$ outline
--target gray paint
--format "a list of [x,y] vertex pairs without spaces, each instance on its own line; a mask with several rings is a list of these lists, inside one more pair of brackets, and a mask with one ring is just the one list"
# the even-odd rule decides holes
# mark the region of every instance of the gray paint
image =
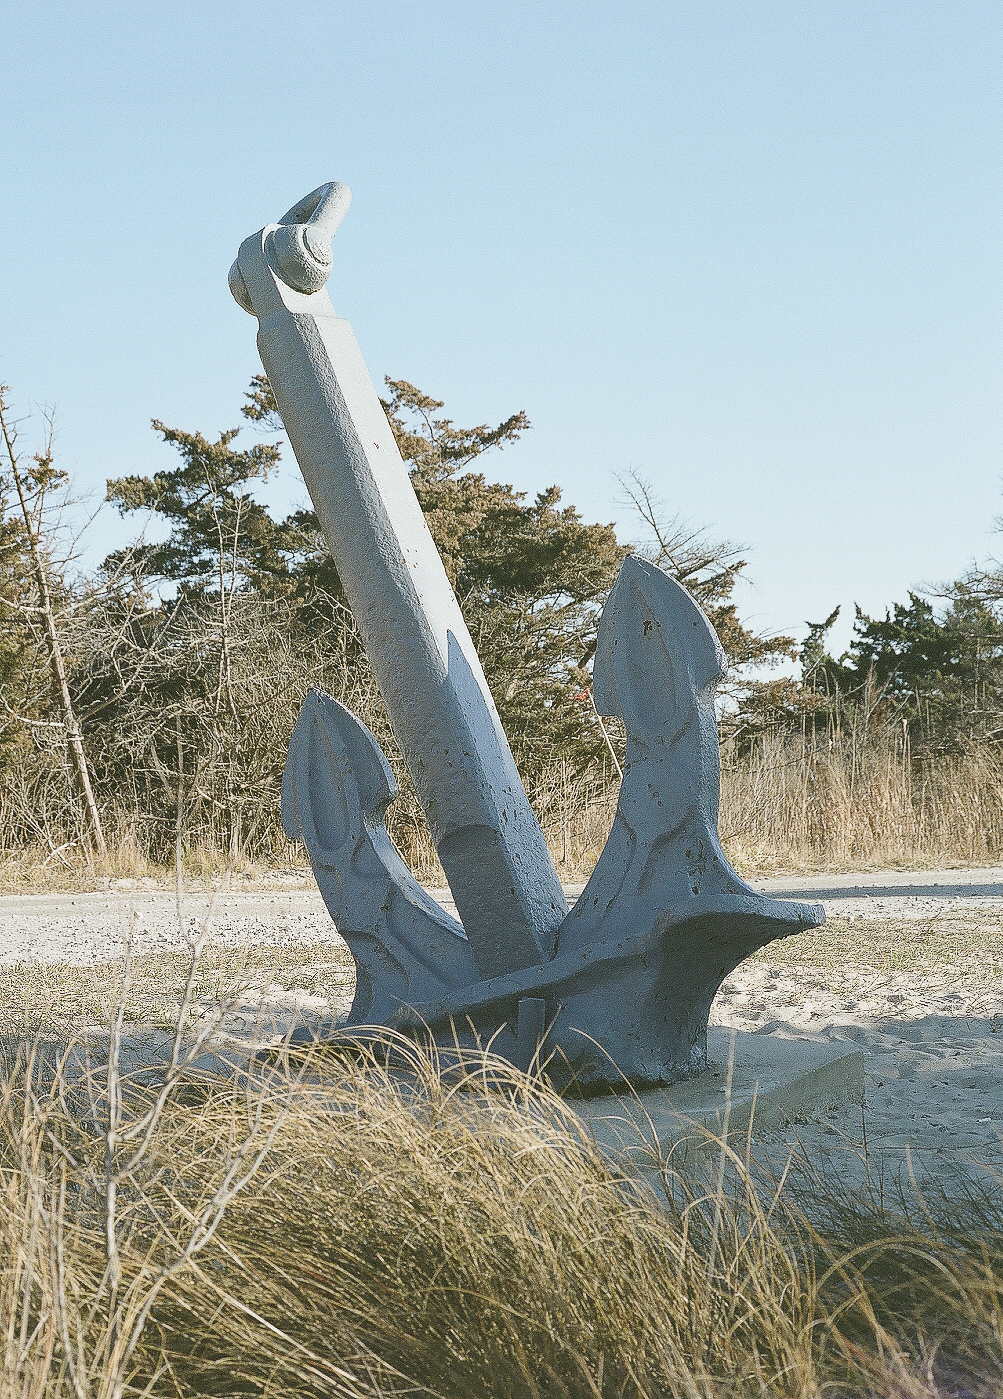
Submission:
[[706,1034],[710,1007],[721,981],[748,955],[771,940],[822,924],[822,906],[770,899],[755,892],[731,869],[718,838],[719,755],[713,696],[723,662],[716,638],[701,609],[684,589],[650,563],[630,557],[624,563],[600,621],[593,689],[599,711],[624,720],[628,743],[620,796],[611,833],[593,874],[558,933],[556,955],[546,966],[491,980],[398,1014],[394,1024],[431,1024],[445,1037],[449,1025],[475,1027],[467,1042],[494,1040],[495,1047],[515,1059],[519,1000],[530,996],[546,1000],[548,1030],[542,1052],[554,1081],[586,1091],[607,1082],[670,1083],[701,1073],[706,1065]]
[[[688,593],[651,563],[626,559],[601,619],[594,673],[596,707],[625,722],[628,750],[614,826],[592,877],[569,914],[517,773],[470,640],[350,328],[334,315],[322,286],[326,272],[307,225],[289,233],[274,225],[244,243],[230,279],[236,298],[259,317],[262,360],[381,685],[397,735],[425,807],[463,924],[449,917],[413,879],[386,835],[385,814],[397,788],[375,737],[349,710],[319,691],[308,696],[292,736],[281,805],[286,834],[305,843],[326,905],[355,957],[359,978],[344,1043],[359,1043],[358,1026],[381,1026],[432,1039],[443,1048],[488,1046],[525,1070],[539,1062],[558,1086],[588,1091],[605,1085],[674,1083],[705,1070],[709,1007],[720,984],[740,961],[767,942],[823,923],[822,907],[760,896],[731,870],[718,838],[719,752],[713,700],[723,661],[712,627]],[[348,202],[342,186],[325,186],[290,211],[286,221],[319,220],[329,232]]]
[[349,323],[335,315],[324,287],[331,257],[310,259],[325,246],[349,200],[344,186],[331,185],[312,193],[282,219],[243,242],[230,279],[235,297],[259,319],[258,346],[276,401],[370,658],[482,977],[546,961],[567,907],[554,866],[520,780],[472,642]]
[[479,982],[479,971],[462,925],[447,914],[414,880],[386,833],[385,812],[397,793],[397,782],[374,736],[360,720],[333,698],[315,689],[307,696],[294,729],[282,785],[282,818],[287,836],[305,843],[322,897],[335,923],[350,948],[357,967],[356,991],[349,1024],[386,1024],[415,1000],[438,1000]]

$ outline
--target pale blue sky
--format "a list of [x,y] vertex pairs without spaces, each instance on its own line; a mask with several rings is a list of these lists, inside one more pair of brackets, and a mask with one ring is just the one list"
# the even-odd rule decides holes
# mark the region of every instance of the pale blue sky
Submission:
[[[614,473],[636,469],[652,481],[671,513],[749,546],[751,580],[741,606],[762,627],[797,630],[843,603],[845,645],[854,600],[877,612],[922,582],[949,578],[993,549],[1001,470],[1001,4],[977,2],[686,0],[681,3],[355,3],[39,4],[5,19],[3,276],[0,285],[0,379],[14,386],[16,406],[56,405],[59,462],[99,496],[106,477],[174,462],[148,426],[151,417],[212,433],[233,424],[256,361],[253,322],[230,300],[225,277],[240,240],[325,179],[346,180],[355,200],[336,242],[331,299],[353,324],[374,376],[406,377],[443,400],[457,422],[495,421],[523,407],[535,428],[486,469],[530,492],[556,481],[588,519],[623,519]],[[291,458],[274,499],[300,499]],[[122,536],[112,516],[99,543]]]

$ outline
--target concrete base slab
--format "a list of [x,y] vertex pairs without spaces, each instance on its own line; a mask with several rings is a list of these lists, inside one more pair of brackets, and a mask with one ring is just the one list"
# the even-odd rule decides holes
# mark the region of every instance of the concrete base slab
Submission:
[[[865,1053],[847,1044],[751,1033],[712,1026],[708,1032],[708,1070],[697,1078],[666,1088],[596,1097],[574,1103],[577,1110],[599,1143],[639,1166],[651,1165],[671,1153],[675,1159],[714,1142],[724,1134],[726,1117],[729,1141],[744,1140],[749,1132],[774,1130],[835,1108],[864,1102]],[[730,1082],[727,1070],[734,1048]]]
[[[766,1035],[713,1027],[708,1032],[708,1071],[696,1078],[672,1087],[568,1100],[601,1147],[610,1151],[626,1169],[644,1175],[669,1157],[678,1163],[716,1144],[726,1129],[732,1146],[741,1148],[750,1130],[765,1132],[845,1106],[864,1102],[865,1053],[844,1042],[820,1041],[774,1033]],[[228,1079],[270,1078],[274,1072],[284,1081],[289,1068],[256,1060],[250,1045],[211,1046],[185,1066],[183,1077],[187,1083],[220,1084]],[[171,1059],[172,1036],[150,1027],[124,1036],[119,1067],[123,1078],[136,1084],[158,1082]],[[40,1048],[43,1078],[61,1062],[70,1083],[95,1073],[100,1081],[107,1062],[107,1036],[94,1035],[88,1048],[74,1045],[67,1058],[65,1048],[55,1042]],[[16,1045],[8,1041],[3,1047],[10,1056]],[[322,1081],[314,1072],[305,1081]]]

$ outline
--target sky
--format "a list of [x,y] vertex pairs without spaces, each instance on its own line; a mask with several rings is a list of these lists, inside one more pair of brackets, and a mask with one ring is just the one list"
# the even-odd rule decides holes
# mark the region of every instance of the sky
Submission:
[[[57,461],[96,507],[109,477],[171,468],[176,458],[150,428],[151,418],[211,435],[240,423],[241,397],[258,365],[252,320],[230,299],[226,275],[240,242],[327,179],[347,182],[354,200],[335,242],[330,298],[353,325],[374,379],[406,378],[441,400],[458,425],[496,421],[525,409],[533,430],[483,468],[531,495],[555,482],[587,520],[616,521],[624,539],[639,534],[616,477],[637,471],[680,522],[745,546],[749,564],[739,606],[756,628],[796,634],[841,605],[834,649],[848,645],[854,602],[876,615],[914,589],[948,580],[1003,547],[993,522],[1001,510],[1001,135],[1003,131],[1003,7],[997,1],[664,0],[660,3],[334,2],[36,4],[10,6],[4,25],[4,206],[0,287],[0,369],[30,446],[46,407],[55,410]],[[138,529],[106,510],[91,524],[85,557],[96,560]],[[306,499],[290,453],[266,497],[279,512]]]

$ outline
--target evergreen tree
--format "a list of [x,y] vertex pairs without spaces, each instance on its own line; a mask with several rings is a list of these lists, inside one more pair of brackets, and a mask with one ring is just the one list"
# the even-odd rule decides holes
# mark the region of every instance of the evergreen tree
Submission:
[[[397,766],[403,789],[392,819],[413,824],[418,814],[365,654],[315,515],[307,508],[278,521],[253,498],[253,487],[275,467],[281,449],[274,442],[238,449],[234,428],[214,440],[155,421],[156,432],[181,456],[175,468],[108,481],[108,497],[123,514],[145,511],[170,524],[169,538],[111,554],[104,565],[152,596],[172,582],[177,596],[132,617],[103,651],[89,654],[81,682],[100,713],[100,758],[110,786],[134,791],[133,804],[149,816],[148,844],[162,847],[185,809],[185,824],[235,848],[274,824],[289,727],[307,686],[319,683],[362,715]],[[467,621],[516,757],[532,794],[553,783],[555,770],[570,776],[605,758],[607,738],[589,701],[590,667],[601,609],[626,552],[611,524],[587,524],[553,486],[529,499],[509,485],[489,480],[479,467],[484,452],[507,449],[530,427],[525,413],[515,413],[495,426],[458,427],[440,412],[444,406],[404,380],[388,380],[384,408]],[[736,550],[660,524],[646,488],[638,486],[654,535],[647,555],[674,575],[707,607],[736,669],[789,651],[790,638],[761,638],[741,624],[731,594],[744,562]],[[261,375],[252,380],[242,414],[270,432],[282,429],[269,386]],[[125,656],[154,658],[128,693],[119,680]]]
[[153,426],[167,444],[179,451],[182,461],[174,470],[160,470],[150,477],[130,476],[107,481],[107,498],[123,514],[146,510],[170,522],[171,535],[162,543],[136,544],[107,558],[106,569],[117,566],[128,552],[133,570],[150,578],[175,582],[181,590],[198,595],[232,592],[237,586],[260,586],[267,580],[286,571],[283,549],[293,542],[250,492],[251,483],[266,479],[279,460],[280,450],[277,445],[260,443],[240,452],[231,446],[240,429],[225,430],[214,443],[197,432],[185,432],[154,420]]
[[[589,672],[601,609],[628,547],[618,542],[613,525],[585,524],[576,508],[563,505],[556,485],[539,493],[531,503],[510,485],[493,482],[471,467],[486,450],[511,446],[530,425],[524,412],[515,413],[498,425],[460,428],[439,413],[444,405],[406,381],[386,379],[389,396],[381,400],[429,526],[459,600],[518,760],[523,767],[562,754],[583,765],[606,748],[587,699]],[[621,482],[649,538],[634,547],[686,587],[707,611],[730,664],[725,728],[734,723],[735,706],[773,702],[778,684],[748,674],[797,653],[793,637],[760,635],[741,623],[732,593],[747,562],[735,546],[708,540],[703,534],[663,521],[661,508],[647,483],[635,474]],[[341,591],[313,512],[302,512],[285,523],[313,545],[290,569],[322,598]],[[282,427],[266,377],[258,375],[246,395],[245,416],[274,431]]]
[[[458,598],[518,762],[525,768],[547,762],[560,753],[572,753],[585,764],[604,742],[588,706],[581,701],[601,608],[625,554],[612,525],[585,525],[575,507],[563,506],[557,486],[539,493],[531,503],[510,485],[493,482],[470,467],[487,451],[513,444],[530,425],[525,413],[515,413],[496,426],[458,427],[438,413],[444,405],[403,380],[386,380],[390,395],[382,402],[432,534]],[[283,523],[301,547],[287,555],[309,614],[319,599],[341,598],[340,582],[312,511],[301,511]],[[280,425],[267,379],[258,375],[252,382],[244,415],[273,430]]]
[[941,610],[928,598],[910,591],[908,603],[895,603],[882,618],[871,617],[857,606],[850,649],[837,659],[828,653],[825,640],[839,613],[838,607],[824,622],[811,624],[801,651],[802,674],[800,684],[792,683],[787,706],[777,705],[768,717],[775,725],[790,726],[808,719],[813,730],[863,721],[868,725],[906,726],[913,752],[920,754],[962,748],[971,740],[1003,736],[1003,621],[997,604],[974,587],[971,579],[950,584]]

